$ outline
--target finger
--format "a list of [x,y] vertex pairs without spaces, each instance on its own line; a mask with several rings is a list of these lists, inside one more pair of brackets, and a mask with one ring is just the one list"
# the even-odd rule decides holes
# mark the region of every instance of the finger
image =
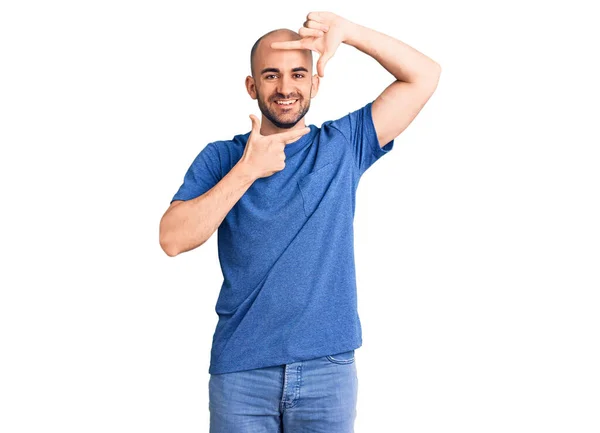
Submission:
[[285,142],[287,144],[294,141],[304,135],[310,132],[310,128],[309,127],[305,127],[305,128],[295,130],[278,134],[278,138]]
[[329,30],[329,26],[321,22],[316,21],[308,19],[304,24],[304,27],[321,30],[325,32]]
[[259,119],[255,116],[251,114],[250,116],[249,116],[252,122],[252,127],[251,134],[260,135],[260,123]]
[[303,37],[322,37],[324,36],[324,32],[320,30],[314,29],[310,29],[305,27],[301,27],[303,28],[300,28],[298,33]]
[[307,19],[309,20],[313,20],[321,22],[323,22],[325,21],[325,17],[322,13],[315,11],[316,12],[311,12],[307,15]]
[[274,49],[306,49],[305,45],[306,39],[300,39],[302,40],[288,41],[283,41],[275,42],[271,43],[271,48]]
[[324,77],[324,72],[326,63],[327,63],[332,56],[333,55],[328,52],[324,52],[319,58],[318,62],[317,63],[317,71],[320,77]]
[[281,140],[283,142],[287,144],[291,142],[296,140],[306,134],[310,132],[310,128],[306,127],[301,129],[297,129],[290,131],[285,132],[276,134],[277,138]]

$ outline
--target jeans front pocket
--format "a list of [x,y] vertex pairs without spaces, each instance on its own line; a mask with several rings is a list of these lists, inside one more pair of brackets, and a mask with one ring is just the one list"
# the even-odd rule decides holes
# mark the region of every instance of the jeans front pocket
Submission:
[[331,355],[327,355],[326,357],[330,362],[338,364],[349,364],[354,362],[355,360],[355,351],[353,350],[349,350],[351,351],[344,352],[337,354]]
[[328,162],[305,176],[297,182],[302,197],[304,210],[306,216],[311,216],[312,214],[317,208],[327,191],[332,180],[335,165],[331,162]]

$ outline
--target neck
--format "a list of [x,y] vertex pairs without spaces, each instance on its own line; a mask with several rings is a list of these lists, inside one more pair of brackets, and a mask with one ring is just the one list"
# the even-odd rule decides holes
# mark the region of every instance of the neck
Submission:
[[280,128],[276,126],[269,120],[263,115],[261,121],[261,125],[260,134],[265,136],[268,135],[275,134],[298,129],[302,129],[306,127],[304,118],[297,122],[293,127],[288,129],[284,128]]

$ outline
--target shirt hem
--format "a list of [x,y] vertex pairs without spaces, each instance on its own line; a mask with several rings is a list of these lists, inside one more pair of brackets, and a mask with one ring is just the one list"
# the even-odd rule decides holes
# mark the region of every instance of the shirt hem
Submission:
[[309,357],[300,357],[298,360],[290,357],[276,361],[264,363],[257,365],[249,365],[237,367],[221,367],[210,364],[208,374],[222,374],[271,367],[281,366],[295,362],[303,361],[336,354],[358,349],[362,346],[362,340],[357,343],[343,345],[322,351],[316,351],[317,355]]

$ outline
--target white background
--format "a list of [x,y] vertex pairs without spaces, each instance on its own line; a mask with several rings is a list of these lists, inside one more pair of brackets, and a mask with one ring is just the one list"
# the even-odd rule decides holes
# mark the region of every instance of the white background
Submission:
[[[0,316],[0,432],[208,432],[209,347],[217,320],[214,309],[222,279],[217,254],[216,234],[200,248],[170,259],[158,243],[159,221],[194,157],[208,143],[250,131],[249,113],[261,114],[244,87],[253,42],[273,28],[300,29],[309,11],[328,10],[399,39],[442,64],[442,75],[436,92],[411,125],[396,139],[395,147],[364,174],[358,190],[355,229],[359,311],[363,327],[363,346],[355,352],[360,385],[355,432],[570,432],[600,432],[600,274],[600,166],[598,32],[597,20],[584,2],[480,1],[348,2],[211,2],[208,10],[195,1],[10,1],[0,6],[0,183],[2,190],[2,244]],[[319,94],[313,101],[305,122],[317,125],[346,114],[375,99],[394,78],[374,60],[351,46],[342,45],[328,64]]]

